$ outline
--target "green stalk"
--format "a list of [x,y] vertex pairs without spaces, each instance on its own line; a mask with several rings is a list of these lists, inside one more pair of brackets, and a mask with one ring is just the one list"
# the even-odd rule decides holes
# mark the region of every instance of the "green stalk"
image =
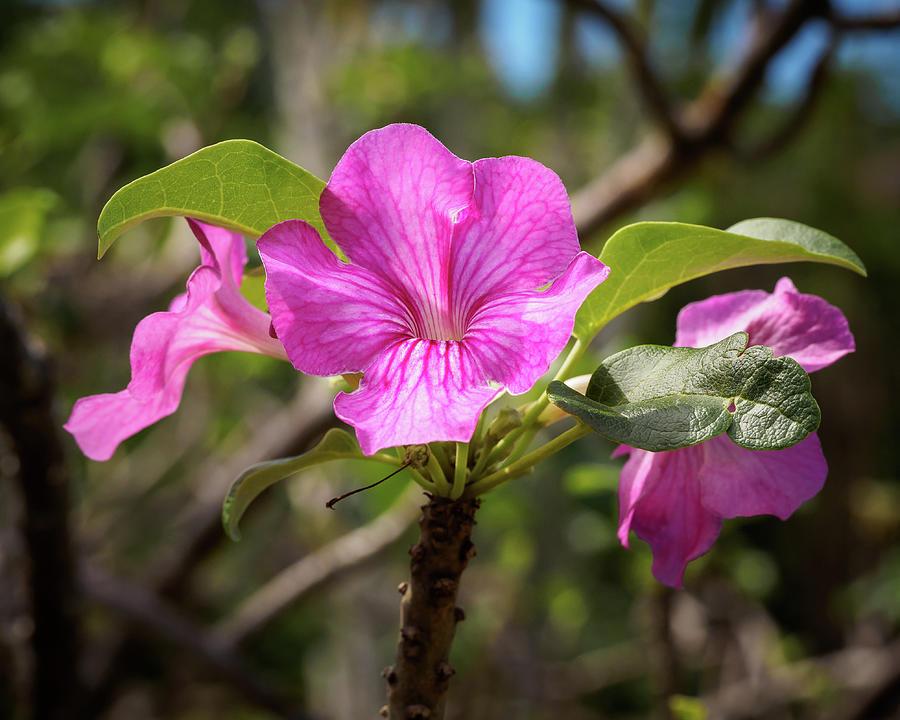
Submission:
[[591,432],[590,428],[579,421],[577,425],[564,432],[549,442],[537,448],[520,459],[469,486],[466,492],[467,497],[476,497],[510,480],[525,474],[535,465],[566,447],[575,441]]
[[451,500],[456,500],[461,497],[465,489],[467,470],[469,446],[468,443],[456,442],[455,470],[453,483],[450,495]]
[[433,451],[432,446],[428,446],[428,455],[427,468],[432,481],[434,485],[436,494],[442,496],[448,496],[450,492],[451,488],[442,467]]

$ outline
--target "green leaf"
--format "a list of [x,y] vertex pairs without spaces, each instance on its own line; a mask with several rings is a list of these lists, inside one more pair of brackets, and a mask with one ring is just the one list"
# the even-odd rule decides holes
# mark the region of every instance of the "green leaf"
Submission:
[[783,449],[799,442],[818,427],[821,413],[811,393],[809,377],[796,361],[787,357],[774,358],[769,348],[762,346],[747,347],[747,333],[737,333],[706,348],[678,348],[654,345],[637,346],[616,354],[605,360],[593,374],[585,396],[559,382],[552,382],[547,392],[552,403],[581,420],[612,441],[652,451],[665,451],[696,444],[726,432],[737,445],[754,450]]
[[241,518],[251,503],[266,489],[277,482],[310,467],[335,460],[348,459],[365,459],[355,438],[342,429],[330,429],[316,446],[299,456],[255,464],[244,471],[233,483],[224,500],[222,515],[224,527],[231,540],[240,540],[238,526]]
[[117,238],[128,229],[147,219],[166,216],[188,216],[236,231],[255,239],[276,223],[290,219],[304,219],[317,229],[325,241],[329,242],[318,208],[318,202],[325,183],[307,171],[255,142],[247,140],[228,140],[202,149],[163,168],[131,182],[117,191],[104,206],[98,221],[99,248],[97,257],[102,257]]
[[812,261],[835,265],[866,275],[865,267],[857,255],[839,240],[828,234],[797,222],[771,218],[744,220],[725,231],[702,226],[667,222],[641,222],[621,228],[607,242],[598,257],[611,268],[610,276],[587,299],[577,315],[574,332],[576,337],[587,342],[612,319],[638,303],[658,299],[674,286],[718,271],[752,265],[804,261]]
[[47,216],[57,202],[57,196],[49,190],[21,188],[0,194],[0,277],[10,275],[30,261],[39,249]]

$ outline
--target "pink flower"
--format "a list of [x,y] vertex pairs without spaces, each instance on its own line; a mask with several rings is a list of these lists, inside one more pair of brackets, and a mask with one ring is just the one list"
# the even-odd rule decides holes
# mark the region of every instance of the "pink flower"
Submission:
[[189,219],[188,222],[200,245],[201,263],[189,277],[186,293],[173,299],[168,311],[155,313],[143,319],[135,329],[131,349],[132,378],[127,387],[118,393],[89,396],[77,401],[65,426],[88,458],[101,461],[109,459],[123,440],[174,412],[179,405],[187,374],[194,361],[207,354],[227,350],[247,351],[285,358],[284,350],[278,341],[269,336],[270,318],[240,296],[239,287],[247,260],[245,246],[241,237],[229,231]]
[[471,163],[456,157],[425,130],[415,125],[393,125],[365,134],[349,148],[336,167],[319,203],[328,232],[351,262],[342,264],[323,244],[315,230],[303,221],[288,221],[271,228],[257,243],[267,273],[266,294],[274,325],[292,363],[300,371],[315,375],[364,373],[358,391],[335,398],[335,414],[355,428],[363,451],[369,455],[384,447],[427,442],[469,440],[481,411],[505,388],[512,393],[525,393],[544,374],[571,336],[576,311],[586,297],[609,273],[604,264],[580,250],[566,191],[556,174],[533,160],[518,157],[490,158]]
[[[619,493],[619,540],[628,548],[630,529],[652,548],[654,576],[669,586],[681,586],[686,565],[709,550],[719,534],[723,519],[768,514],[785,520],[823,487],[828,468],[815,432],[795,446],[778,451],[752,451],[738,447],[725,434],[695,446],[674,451],[656,453],[620,446],[613,456],[630,455],[622,471]],[[770,346],[776,355],[789,355],[809,372],[824,368],[856,348],[843,313],[817,296],[799,293],[789,278],[780,279],[773,294],[757,290],[725,294],[687,305],[678,315],[676,346],[704,347],[741,330],[749,333],[750,343]]]

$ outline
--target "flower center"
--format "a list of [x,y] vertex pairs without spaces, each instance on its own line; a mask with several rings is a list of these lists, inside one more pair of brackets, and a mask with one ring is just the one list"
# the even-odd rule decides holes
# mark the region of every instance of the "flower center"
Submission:
[[406,303],[410,331],[416,338],[438,341],[461,341],[465,335],[465,323],[463,318],[458,316],[447,305],[443,306],[432,299],[420,299]]

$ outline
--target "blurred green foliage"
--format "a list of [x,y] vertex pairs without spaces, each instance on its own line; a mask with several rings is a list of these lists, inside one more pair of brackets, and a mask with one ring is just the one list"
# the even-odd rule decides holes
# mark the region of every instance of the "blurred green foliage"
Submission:
[[[233,137],[254,138],[305,166],[316,156],[332,164],[349,142],[372,127],[399,120],[422,123],[464,158],[525,153],[556,169],[572,191],[603,171],[648,129],[618,54],[598,62],[578,43],[576,22],[568,13],[554,30],[560,41],[551,84],[530,98],[511,93],[489,60],[480,3],[343,2],[305,13],[279,1],[151,0],[60,2],[8,1],[0,33],[0,280],[56,355],[61,385],[61,416],[79,395],[115,390],[127,383],[129,334],[140,317],[166,306],[196,263],[196,249],[180,222],[162,220],[139,227],[98,265],[94,228],[99,209],[117,187],[209,143]],[[849,243],[870,269],[868,281],[832,268],[810,265],[735,270],[692,282],[614,322],[594,344],[597,358],[634,342],[671,342],[677,309],[690,300],[747,287],[771,289],[780,273],[845,309],[859,350],[813,379],[824,418],[821,433],[832,472],[824,492],[787,523],[765,518],[729,522],[715,550],[689,567],[686,592],[670,598],[679,662],[675,717],[704,717],[695,697],[717,691],[743,659],[779,668],[856,643],[885,644],[900,633],[900,448],[892,436],[900,421],[898,349],[900,146],[896,98],[886,97],[880,77],[889,67],[841,63],[798,139],[765,163],[715,157],[628,219],[674,220],[723,227],[748,216],[779,215],[820,227]],[[650,554],[638,540],[626,552],[615,539],[617,462],[607,458],[612,449],[593,441],[568,448],[556,462],[486,498],[476,534],[480,554],[466,575],[463,601],[469,615],[456,640],[455,712],[466,718],[646,717],[655,701],[654,610],[665,600],[650,577]],[[289,365],[265,358],[223,354],[202,360],[192,372],[180,412],[126,444],[109,464],[91,464],[72,451],[79,547],[115,572],[140,580],[143,566],[184,539],[179,512],[201,494],[208,469],[222,465],[289,402],[300,382]],[[291,608],[245,646],[251,665],[276,686],[334,718],[369,716],[383,690],[375,670],[392,657],[397,615],[395,585],[405,575],[406,543],[397,544],[387,558]],[[343,490],[378,479],[379,469],[340,464],[314,477],[278,486],[246,517],[242,544],[222,544],[193,575],[185,604],[194,617],[216,622],[289,562],[381,513],[404,488],[401,477],[328,513],[323,502]],[[254,718],[267,716],[165,643],[152,642],[126,663],[133,677],[111,717]],[[712,69],[728,3],[638,4],[673,89],[691,94]],[[811,717],[834,699],[833,680],[815,674],[801,700]],[[760,136],[788,111],[771,97],[746,122]],[[103,640],[117,619],[92,607],[88,631]],[[736,640],[749,626],[760,647],[749,650]],[[596,252],[614,227],[581,241]],[[691,53],[678,50],[690,33]]]

